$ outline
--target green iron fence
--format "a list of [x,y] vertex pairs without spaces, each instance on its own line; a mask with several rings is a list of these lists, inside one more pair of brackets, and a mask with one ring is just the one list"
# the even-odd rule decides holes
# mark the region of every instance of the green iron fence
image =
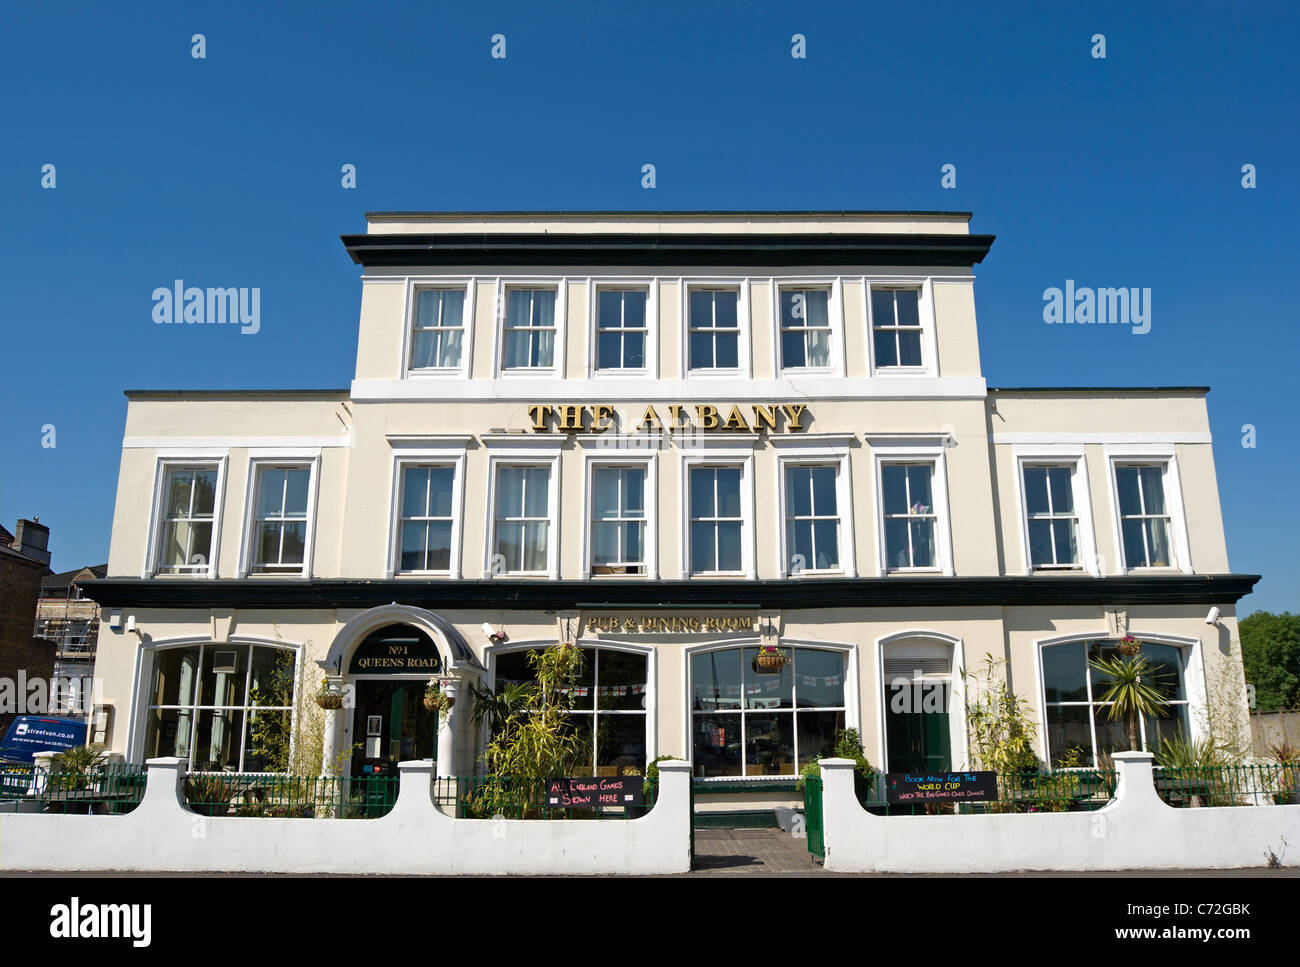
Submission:
[[868,811],[878,815],[931,815],[1089,811],[1101,808],[1113,800],[1116,783],[1116,772],[1105,770],[1056,770],[1058,771],[997,774],[997,800],[898,805],[888,802],[883,773],[867,779],[855,774],[855,791],[860,804]]
[[1162,800],[1174,807],[1210,807],[1295,804],[1300,801],[1300,763],[1190,767],[1158,767],[1153,770],[1155,787]]
[[209,816],[292,818],[331,818],[354,819],[376,818],[388,814],[396,800],[399,781],[398,777],[307,777],[270,774],[190,773],[184,780],[185,803],[193,812]]
[[644,816],[653,808],[657,794],[657,782],[648,779],[644,785],[644,805],[594,808],[571,808],[554,806],[548,801],[546,781],[502,776],[469,776],[465,777],[433,777],[432,784],[435,801],[443,811],[457,818],[554,819],[635,819]]
[[820,776],[808,776],[803,780],[803,790],[805,809],[804,815],[805,823],[806,843],[808,851],[814,858],[823,859],[825,854],[824,839],[824,826],[822,802],[822,782]]
[[146,783],[146,773],[144,765],[127,763],[102,763],[79,769],[61,769],[56,765],[53,772],[43,772],[28,764],[0,764],[0,801],[38,803],[44,812],[124,814],[138,806],[143,796]]

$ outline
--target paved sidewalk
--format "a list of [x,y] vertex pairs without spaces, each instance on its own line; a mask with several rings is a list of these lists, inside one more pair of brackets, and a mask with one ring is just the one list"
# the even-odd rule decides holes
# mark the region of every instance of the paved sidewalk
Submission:
[[831,876],[808,854],[806,840],[777,829],[696,829],[695,834],[695,867],[689,875],[702,876],[743,876],[748,875]]

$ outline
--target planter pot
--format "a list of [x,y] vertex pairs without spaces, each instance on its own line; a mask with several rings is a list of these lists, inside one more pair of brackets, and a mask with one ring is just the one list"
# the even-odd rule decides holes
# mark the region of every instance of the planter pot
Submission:
[[1141,646],[1140,642],[1135,642],[1129,643],[1121,643],[1117,646],[1117,650],[1124,656],[1132,657],[1139,654]]
[[321,708],[327,710],[335,710],[343,708],[343,697],[341,693],[333,692],[321,692],[316,695],[315,700],[317,705]]
[[784,655],[760,652],[753,661],[753,669],[760,674],[777,674],[783,669],[788,660]]
[[426,695],[423,700],[425,708],[430,711],[437,711],[442,710],[449,711],[454,707],[455,699],[445,695],[439,694],[437,695]]

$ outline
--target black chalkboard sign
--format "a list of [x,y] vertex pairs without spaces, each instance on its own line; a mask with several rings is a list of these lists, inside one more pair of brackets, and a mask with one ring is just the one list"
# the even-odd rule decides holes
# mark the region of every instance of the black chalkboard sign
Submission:
[[891,772],[886,774],[886,797],[889,805],[910,805],[934,802],[989,801],[998,800],[996,773],[980,771],[964,772]]
[[639,806],[644,804],[643,776],[601,777],[578,777],[547,780],[547,806],[561,808],[590,808],[595,809],[625,806]]

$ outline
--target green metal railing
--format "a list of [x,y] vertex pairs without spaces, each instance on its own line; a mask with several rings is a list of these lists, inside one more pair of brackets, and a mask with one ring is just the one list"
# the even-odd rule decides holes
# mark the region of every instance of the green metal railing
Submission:
[[193,811],[202,815],[221,816],[287,818],[333,818],[354,819],[377,818],[390,812],[397,797],[399,779],[395,777],[306,777],[270,774],[193,773],[184,779],[185,804]]
[[868,781],[856,776],[855,788],[859,802],[867,811],[880,815],[925,815],[1091,811],[1107,805],[1114,797],[1116,773],[1106,770],[1059,770],[1047,772],[1002,773],[997,776],[998,796],[995,800],[900,805],[888,803],[884,774],[878,774]]
[[804,779],[803,785],[806,843],[808,851],[813,857],[820,859],[825,856],[824,835],[824,825],[822,803],[822,779],[818,776],[809,776]]
[[650,779],[644,783],[644,805],[595,808],[568,808],[551,806],[547,797],[546,781],[497,776],[469,776],[465,777],[433,777],[432,790],[435,801],[443,811],[457,818],[554,819],[635,819],[644,816],[653,808],[657,794],[657,783]]
[[17,764],[0,764],[0,801],[39,803],[43,811],[73,813],[77,812],[119,814],[130,812],[141,802],[146,784],[145,766],[128,763],[103,763],[77,770],[61,769],[56,765],[53,772],[44,772],[31,765]]
[[1300,802],[1300,763],[1193,767],[1158,767],[1153,770],[1155,787],[1162,800],[1174,807],[1285,805]]

